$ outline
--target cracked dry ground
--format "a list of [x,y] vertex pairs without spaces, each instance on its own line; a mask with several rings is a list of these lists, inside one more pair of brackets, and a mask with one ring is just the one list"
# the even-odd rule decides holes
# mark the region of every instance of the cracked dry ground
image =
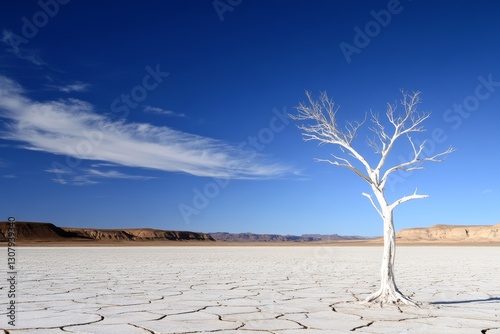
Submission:
[[[170,333],[246,333],[250,334],[351,333],[474,333],[500,334],[500,247],[398,247],[396,277],[401,290],[419,301],[429,303],[421,308],[408,307],[365,305],[358,301],[377,289],[382,247],[158,247],[18,248],[17,324],[15,328],[7,325],[5,279],[1,286],[0,333],[20,334],[29,333],[118,333],[123,334]],[[1,250],[2,258],[6,258],[5,250]]]

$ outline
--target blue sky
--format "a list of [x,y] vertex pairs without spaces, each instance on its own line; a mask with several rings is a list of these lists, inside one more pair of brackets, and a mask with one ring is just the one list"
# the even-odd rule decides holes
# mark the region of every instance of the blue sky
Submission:
[[[499,162],[500,122],[500,5],[490,1],[469,2],[393,1],[157,1],[121,3],[70,0],[8,1],[0,13],[0,187],[0,217],[14,216],[19,220],[52,222],[57,225],[107,228],[145,227],[178,230],[297,234],[310,233],[362,235],[381,235],[382,222],[362,192],[369,192],[369,186],[351,172],[312,160],[337,152],[336,148],[303,141],[299,130],[287,116],[305,98],[305,91],[327,91],[340,107],[338,121],[360,120],[371,110],[384,114],[386,103],[400,100],[400,89],[421,91],[421,110],[433,113],[425,125],[428,130],[417,138],[429,141],[429,151],[445,151],[450,145],[458,149],[441,164],[430,164],[406,178],[396,180],[386,189],[389,199],[412,193],[416,187],[430,198],[405,203],[396,209],[396,229],[444,224],[494,224],[499,222],[500,179],[497,171]],[[365,126],[354,145],[373,159],[364,139],[370,133]],[[389,161],[396,162],[409,157],[408,147],[399,146]]]

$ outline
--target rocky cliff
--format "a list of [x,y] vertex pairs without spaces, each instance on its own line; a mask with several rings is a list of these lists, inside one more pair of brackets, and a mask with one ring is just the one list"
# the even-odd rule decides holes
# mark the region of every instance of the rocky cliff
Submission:
[[[215,241],[212,237],[206,233],[202,233],[186,231],[175,231],[151,229],[146,228],[140,229],[104,229],[82,228],[72,228],[58,227],[50,223],[22,222],[15,222],[16,235],[16,240],[20,242],[27,241],[53,242],[64,241],[83,241],[87,240],[102,241],[186,241],[194,240],[203,241]],[[5,241],[9,224],[8,222],[0,222],[0,241]]]
[[192,240],[215,241],[209,234],[186,231],[175,231],[151,229],[147,228],[141,229],[99,229],[77,228],[64,228],[64,230],[86,238],[97,240],[114,240],[137,241],[164,240]]
[[461,225],[436,225],[426,228],[414,228],[404,229],[397,233],[396,236],[397,240],[406,241],[425,241],[464,242],[477,242],[500,241],[500,224],[494,225],[473,225],[469,226]]

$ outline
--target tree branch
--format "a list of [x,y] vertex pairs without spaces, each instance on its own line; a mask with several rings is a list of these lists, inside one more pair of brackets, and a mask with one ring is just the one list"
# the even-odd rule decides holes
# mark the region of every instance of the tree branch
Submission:
[[[303,140],[308,141],[315,140],[322,144],[330,144],[337,145],[343,153],[343,157],[332,155],[334,159],[315,159],[337,166],[349,169],[371,185],[379,203],[379,207],[377,207],[373,198],[364,192],[363,195],[369,198],[379,214],[386,209],[393,209],[400,204],[410,200],[428,197],[416,193],[403,197],[389,206],[385,199],[384,190],[389,177],[393,173],[397,171],[408,172],[424,168],[420,165],[425,162],[440,162],[444,160],[445,156],[454,151],[452,147],[443,152],[438,153],[431,156],[425,156],[425,141],[417,146],[411,135],[415,133],[424,132],[423,122],[430,117],[430,113],[417,111],[417,107],[420,102],[420,92],[409,93],[402,91],[403,96],[399,103],[403,110],[397,110],[397,104],[387,104],[386,116],[388,121],[387,127],[393,129],[389,132],[379,118],[378,114],[370,111],[372,125],[370,129],[375,135],[374,139],[369,139],[368,143],[380,157],[376,167],[372,168],[367,159],[363,156],[352,146],[359,129],[366,120],[367,114],[362,122],[347,123],[344,129],[340,129],[337,123],[337,108],[334,102],[327,95],[325,91],[320,94],[319,100],[315,101],[309,92],[306,92],[309,104],[300,103],[297,109],[299,114],[289,115],[293,120],[305,121],[297,127],[303,131]],[[387,168],[386,164],[388,157],[401,137],[406,137],[413,151],[413,159]],[[352,162],[356,160],[361,164],[365,170],[355,167]],[[386,171],[381,175],[383,167]]]
[[384,165],[389,154],[392,150],[397,140],[402,136],[414,132],[423,132],[424,130],[421,125],[430,115],[430,113],[420,113],[417,111],[417,107],[420,102],[420,92],[415,92],[410,95],[402,90],[403,98],[400,102],[404,109],[403,115],[396,116],[397,105],[388,104],[386,114],[389,121],[394,126],[394,131],[392,136],[387,135],[384,128],[381,124],[378,117],[372,114],[372,122],[377,126],[373,130],[379,137],[383,147],[380,153],[381,157],[375,171],[378,177]]
[[336,156],[332,154],[333,157],[338,160],[338,161],[334,161],[327,159],[323,159],[315,158],[314,160],[318,162],[326,162],[336,166],[343,167],[349,169],[355,173],[371,185],[373,184],[372,180],[362,172],[358,169],[353,166],[350,161],[344,158],[341,158]]
[[312,121],[312,124],[303,124],[298,126],[302,131],[304,141],[316,140],[321,144],[331,144],[338,145],[341,150],[360,162],[366,170],[366,174],[357,169],[351,163],[336,157],[337,161],[333,161],[321,159],[317,159],[317,161],[325,161],[337,166],[345,167],[352,170],[366,181],[370,183],[373,181],[366,175],[371,175],[373,170],[366,159],[352,146],[352,144],[357,135],[358,130],[364,123],[367,117],[361,122],[351,122],[346,124],[345,130],[341,130],[336,123],[336,115],[337,109],[334,102],[328,96],[326,92],[322,92],[318,101],[314,101],[310,93],[306,92],[309,104],[300,103],[297,109],[299,114],[293,115],[289,115],[293,120],[306,121]]
[[399,205],[403,203],[411,200],[418,199],[426,198],[429,196],[427,195],[421,195],[417,194],[417,188],[414,193],[411,195],[405,196],[397,200],[389,206],[389,208],[391,211],[393,210]]
[[371,195],[363,192],[362,195],[368,198],[373,206],[381,217],[383,218],[383,215],[379,208],[380,207],[377,207]]
[[455,148],[450,147],[445,151],[434,155],[430,157],[421,157],[423,150],[425,142],[420,145],[419,149],[414,149],[414,156],[412,160],[396,165],[386,170],[380,182],[380,188],[384,188],[387,182],[390,175],[391,174],[399,170],[406,172],[423,169],[423,167],[418,165],[423,163],[427,161],[434,162],[441,162],[445,160],[445,156],[455,151]]
[[[388,104],[386,114],[389,121],[394,128],[392,135],[388,135],[380,121],[378,115],[372,113],[372,122],[375,126],[371,129],[377,136],[381,144],[381,148],[378,153],[382,155],[374,171],[376,180],[380,189],[384,189],[389,176],[393,172],[400,170],[407,172],[424,168],[417,165],[427,161],[436,162],[440,162],[444,160],[439,158],[455,151],[451,147],[447,150],[430,157],[424,157],[423,152],[426,142],[421,143],[417,148],[410,134],[424,131],[422,124],[426,119],[430,117],[430,113],[417,112],[417,107],[420,102],[420,93],[416,92],[409,94],[402,91],[403,97],[400,103],[404,109],[403,113],[396,115],[397,106]],[[389,155],[398,139],[403,136],[406,136],[413,150],[413,159],[409,161],[394,166],[387,169],[382,177],[380,175]],[[369,141],[369,145],[373,147],[379,147],[374,145],[373,141]]]

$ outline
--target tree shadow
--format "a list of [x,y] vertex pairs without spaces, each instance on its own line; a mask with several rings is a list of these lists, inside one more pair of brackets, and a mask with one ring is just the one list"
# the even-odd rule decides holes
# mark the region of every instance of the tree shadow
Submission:
[[492,302],[500,302],[500,297],[489,297],[491,298],[479,299],[464,300],[454,301],[442,301],[432,302],[429,304],[440,305],[446,305],[459,304],[472,303],[476,303],[487,302],[485,303]]

